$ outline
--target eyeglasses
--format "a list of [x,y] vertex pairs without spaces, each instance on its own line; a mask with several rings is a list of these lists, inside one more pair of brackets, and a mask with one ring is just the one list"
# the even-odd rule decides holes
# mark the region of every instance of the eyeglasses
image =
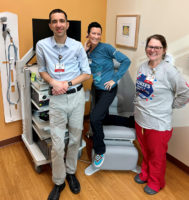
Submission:
[[159,50],[163,48],[162,46],[147,46],[147,49],[150,50],[154,49],[155,50]]

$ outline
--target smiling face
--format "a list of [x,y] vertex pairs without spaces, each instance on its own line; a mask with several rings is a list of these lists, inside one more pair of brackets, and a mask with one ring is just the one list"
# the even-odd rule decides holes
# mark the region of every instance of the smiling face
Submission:
[[88,34],[88,38],[93,48],[94,47],[98,45],[98,44],[101,40],[102,31],[101,28],[93,27],[90,29],[90,33]]
[[160,41],[161,40],[159,40],[152,38],[148,43],[145,50],[146,50],[146,54],[150,61],[151,62],[153,62],[160,63],[163,58],[164,54],[165,56],[166,50],[167,49],[165,49]]
[[65,39],[67,35],[67,32],[66,34],[68,27],[69,29],[69,22],[67,22],[66,18],[64,14],[65,13],[53,13],[51,16],[49,26],[52,31],[53,31],[55,39]]

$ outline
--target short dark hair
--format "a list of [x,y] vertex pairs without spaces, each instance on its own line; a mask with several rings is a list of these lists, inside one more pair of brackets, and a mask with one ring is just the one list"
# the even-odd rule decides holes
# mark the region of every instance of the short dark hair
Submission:
[[[164,50],[168,49],[167,48],[167,43],[165,37],[163,35],[155,34],[153,35],[148,37],[146,41],[146,45],[145,50],[147,48],[148,44],[149,43],[151,39],[155,39],[160,41],[162,45]],[[165,58],[166,52],[163,56],[163,60]]]
[[91,29],[91,28],[95,27],[96,28],[100,28],[102,33],[102,28],[100,24],[97,22],[93,22],[89,24],[88,27],[88,35],[90,33]]
[[57,13],[63,13],[65,16],[66,22],[67,20],[67,16],[66,12],[60,9],[53,9],[49,14],[49,23],[51,23],[51,15]]

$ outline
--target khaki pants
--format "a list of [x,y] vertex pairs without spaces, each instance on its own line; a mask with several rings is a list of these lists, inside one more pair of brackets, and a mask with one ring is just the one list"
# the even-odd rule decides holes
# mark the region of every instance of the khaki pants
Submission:
[[[73,174],[76,172],[77,164],[78,152],[80,145],[83,126],[83,122],[85,102],[85,96],[83,88],[81,90],[75,93],[55,96],[51,96],[50,99],[49,109],[50,123],[52,146],[51,156],[52,162],[52,179],[55,184],[59,185],[63,183],[66,177],[66,173]],[[64,161],[64,153],[65,146],[64,139],[67,128],[69,132],[69,142],[66,157],[66,161]]]

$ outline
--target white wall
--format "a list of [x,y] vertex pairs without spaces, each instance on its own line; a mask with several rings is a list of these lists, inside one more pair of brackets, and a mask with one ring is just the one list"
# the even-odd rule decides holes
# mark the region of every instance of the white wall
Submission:
[[[144,48],[145,41],[147,37],[153,34],[161,34],[165,36],[167,40],[168,44],[168,52],[174,56],[175,63],[178,68],[184,75],[187,81],[189,82],[189,24],[188,26],[189,16],[188,12],[189,4],[189,0],[180,0],[178,1],[168,0],[107,0],[107,10],[106,33],[106,42],[115,45],[116,19],[116,15],[121,15],[138,14],[142,17],[140,18],[139,39],[138,46],[137,50],[131,50],[131,49],[116,47],[124,53],[131,59],[132,63],[130,69],[131,76],[135,81],[136,72],[138,68],[140,63],[146,59]],[[188,166],[189,166],[189,104],[186,107],[180,110],[174,111],[173,119],[173,123],[174,129],[173,136],[169,144],[169,148],[168,153],[176,158]]]

